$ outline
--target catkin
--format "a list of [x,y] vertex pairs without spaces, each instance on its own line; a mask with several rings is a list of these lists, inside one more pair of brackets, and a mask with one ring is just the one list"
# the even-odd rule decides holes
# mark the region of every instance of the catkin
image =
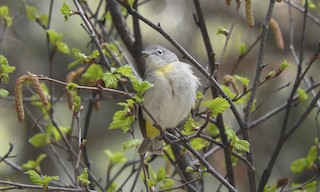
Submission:
[[237,94],[239,94],[239,89],[237,85],[236,86],[236,82],[234,78],[234,77],[228,74],[223,77],[224,83],[226,86],[232,85],[231,86],[236,93]]
[[284,42],[281,29],[278,23],[275,19],[271,18],[270,23],[270,27],[272,30],[274,34],[277,47],[281,50],[284,50]]
[[255,23],[253,14],[252,9],[252,5],[251,0],[245,0],[245,11],[247,19],[247,22],[250,27],[254,27]]
[[14,90],[15,95],[16,109],[18,116],[19,121],[23,121],[25,118],[23,103],[22,95],[23,95],[22,91],[24,83],[29,82],[31,83],[35,90],[35,91],[43,105],[47,106],[48,104],[48,100],[45,93],[42,88],[40,83],[37,77],[33,75],[24,75],[17,79],[15,87],[15,92]]

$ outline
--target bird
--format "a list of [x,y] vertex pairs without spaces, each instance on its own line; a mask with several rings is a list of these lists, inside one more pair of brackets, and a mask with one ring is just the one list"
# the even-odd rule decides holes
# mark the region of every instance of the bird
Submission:
[[160,130],[155,126],[158,125],[164,131],[168,128],[175,128],[186,119],[195,105],[196,95],[197,90],[200,84],[199,78],[195,76],[190,65],[179,60],[176,54],[159,44],[150,44],[142,52],[146,66],[143,79],[154,85],[144,93],[143,105],[145,110],[140,108],[138,118],[141,131],[144,138],[138,149],[138,154],[145,154],[148,152],[155,155],[163,155],[163,142]]

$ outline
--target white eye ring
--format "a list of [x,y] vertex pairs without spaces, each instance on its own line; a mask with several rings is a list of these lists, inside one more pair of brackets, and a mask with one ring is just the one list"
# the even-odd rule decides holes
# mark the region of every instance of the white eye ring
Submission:
[[162,55],[163,53],[164,52],[160,49],[156,49],[156,51],[158,55]]

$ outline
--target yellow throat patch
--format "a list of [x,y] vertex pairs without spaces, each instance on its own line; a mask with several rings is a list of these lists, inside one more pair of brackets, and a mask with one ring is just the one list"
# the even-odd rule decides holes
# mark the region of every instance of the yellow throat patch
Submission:
[[163,76],[170,72],[174,69],[173,65],[170,63],[168,64],[163,66],[156,70],[157,74]]

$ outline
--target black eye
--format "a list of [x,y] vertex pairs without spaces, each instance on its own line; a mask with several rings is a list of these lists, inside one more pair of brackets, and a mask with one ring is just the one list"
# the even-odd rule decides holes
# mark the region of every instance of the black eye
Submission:
[[158,55],[162,55],[163,53],[164,52],[160,49],[157,49],[156,51]]

